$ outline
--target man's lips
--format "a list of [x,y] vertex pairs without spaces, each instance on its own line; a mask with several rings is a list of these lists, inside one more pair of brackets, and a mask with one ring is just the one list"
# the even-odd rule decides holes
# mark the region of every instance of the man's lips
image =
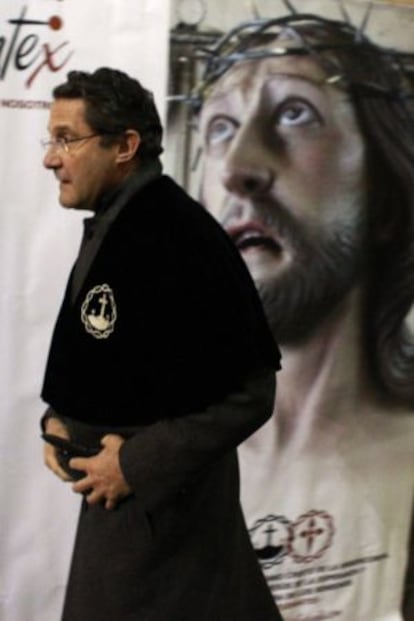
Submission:
[[226,230],[241,253],[251,248],[263,248],[280,254],[283,250],[281,245],[274,237],[270,235],[261,227],[256,224],[245,224],[243,225],[230,227]]
[[55,172],[55,178],[59,184],[65,184],[69,183],[69,179],[63,176],[61,176],[60,172],[56,171]]

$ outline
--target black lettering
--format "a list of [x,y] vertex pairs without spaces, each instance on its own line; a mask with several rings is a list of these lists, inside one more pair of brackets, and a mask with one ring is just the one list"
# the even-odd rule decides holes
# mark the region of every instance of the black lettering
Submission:
[[336,582],[332,584],[320,586],[316,588],[316,592],[321,592],[331,590],[335,590],[337,589],[346,587],[351,586],[352,582],[350,580],[346,580],[348,581]]
[[36,47],[39,41],[39,36],[32,34],[24,38],[21,42],[17,48],[15,58],[15,67],[19,70],[23,70],[30,66],[38,56],[39,52],[26,63],[23,62],[23,59],[30,54]]
[[[13,32],[8,51],[6,52],[6,56],[2,65],[0,73],[0,79],[4,79],[14,48],[16,42],[20,31],[21,25],[25,23],[23,19],[26,13],[26,7],[23,7],[21,14],[19,19],[15,20],[9,20],[9,23],[17,25]],[[7,49],[6,44],[6,39],[4,38],[2,42],[2,52]]]
[[7,23],[12,27],[10,38],[4,35],[0,36],[0,80],[4,80],[10,67],[22,72],[32,66],[31,73],[26,80],[25,86],[29,89],[34,80],[42,69],[45,68],[52,72],[60,71],[68,61],[72,54],[72,52],[66,50],[62,59],[62,51],[69,44],[68,40],[53,47],[47,42],[42,42],[40,37],[37,34],[31,33],[21,37],[21,30],[23,26],[47,26],[48,22],[30,19],[26,19],[27,6],[23,6],[19,17],[15,19],[9,19]]

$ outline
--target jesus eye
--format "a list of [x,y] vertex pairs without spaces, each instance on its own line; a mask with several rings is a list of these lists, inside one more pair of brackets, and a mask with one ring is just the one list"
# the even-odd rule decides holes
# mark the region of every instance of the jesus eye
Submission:
[[237,130],[237,126],[236,122],[228,117],[222,116],[217,116],[212,119],[208,125],[205,137],[208,146],[215,146],[228,141],[233,138]]
[[298,99],[291,99],[286,101],[278,108],[276,116],[276,121],[279,127],[288,127],[320,124],[322,120],[316,109],[308,102]]

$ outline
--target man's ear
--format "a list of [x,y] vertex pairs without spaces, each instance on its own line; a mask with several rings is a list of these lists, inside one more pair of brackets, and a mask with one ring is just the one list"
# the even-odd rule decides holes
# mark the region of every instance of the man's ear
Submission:
[[138,149],[141,142],[141,138],[139,133],[135,130],[129,129],[124,132],[124,133],[121,141],[119,145],[119,149],[117,157],[117,162],[127,162],[131,161],[134,157]]

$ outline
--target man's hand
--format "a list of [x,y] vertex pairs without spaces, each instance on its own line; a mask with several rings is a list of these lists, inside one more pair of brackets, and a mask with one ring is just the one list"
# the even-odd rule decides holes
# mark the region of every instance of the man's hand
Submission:
[[85,494],[87,502],[92,505],[103,502],[106,509],[114,509],[119,501],[132,493],[132,491],[125,479],[120,467],[119,456],[119,451],[121,446],[125,440],[121,436],[113,434],[108,434],[102,438],[101,443],[103,448],[98,455],[88,458],[75,457],[70,460],[69,465],[72,468],[84,471],[86,476],[75,483],[72,488],[77,493]]
[[[63,481],[70,481],[71,479],[69,475],[60,467],[57,457],[57,449],[49,443],[45,442],[43,456],[44,454],[44,462],[47,467]],[[69,434],[67,429],[63,422],[58,418],[54,417],[49,417],[45,426],[45,432],[69,440]]]

